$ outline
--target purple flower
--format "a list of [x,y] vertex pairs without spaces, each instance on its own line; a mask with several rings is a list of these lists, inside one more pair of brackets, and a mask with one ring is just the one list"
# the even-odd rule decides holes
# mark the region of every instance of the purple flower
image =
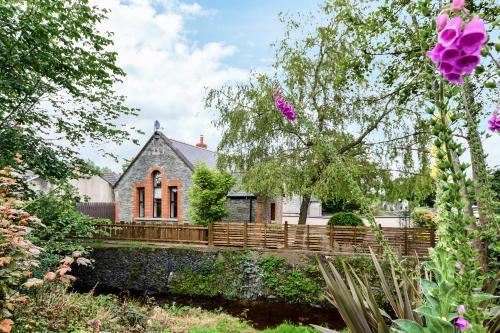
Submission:
[[461,32],[462,20],[460,16],[456,16],[448,22],[444,29],[440,32],[439,36],[438,41],[441,44],[445,47],[447,47],[452,44],[459,37]]
[[462,331],[471,327],[470,323],[465,319],[464,318],[459,316],[456,320],[454,325]]
[[450,72],[451,73],[447,73],[444,75],[445,79],[451,83],[462,85],[463,83],[462,75],[460,73]]
[[459,11],[463,9],[465,0],[453,0],[451,6],[450,5],[451,10],[455,11]]
[[426,54],[435,64],[438,64],[441,60],[441,55],[444,49],[445,49],[442,45],[438,43],[431,51],[427,51]]
[[447,74],[452,72],[454,68],[455,67],[451,64],[446,62],[440,62],[442,63],[438,66],[437,71],[444,73],[442,74]]
[[464,305],[459,305],[457,309],[458,313],[460,314],[464,312],[465,312],[465,308]]
[[275,100],[275,105],[280,111],[288,120],[293,121],[296,119],[296,114],[294,110],[293,106],[285,101],[278,90],[277,90],[273,93]]
[[447,25],[448,21],[449,18],[447,13],[442,13],[437,17],[436,21],[436,25],[437,31],[442,31],[445,27]]
[[472,72],[477,66],[480,62],[480,50],[479,48],[476,54],[464,54],[457,59],[456,59],[454,63],[455,67],[455,70],[460,72],[464,72],[468,74],[471,74]]
[[445,62],[449,62],[453,60],[459,56],[461,52],[459,51],[461,51],[455,43],[453,43],[444,49],[441,54],[441,60]]
[[468,53],[472,53],[473,52],[486,42],[487,37],[485,28],[484,21],[478,17],[475,17],[466,25],[464,30],[458,41],[458,46]]
[[455,265],[455,269],[456,267],[459,271],[458,273],[459,275],[463,275],[464,273],[464,268],[461,262],[460,261],[456,261]]
[[500,117],[498,117],[499,110],[497,107],[493,112],[491,117],[489,121],[488,122],[488,127],[490,131],[495,132],[500,132]]

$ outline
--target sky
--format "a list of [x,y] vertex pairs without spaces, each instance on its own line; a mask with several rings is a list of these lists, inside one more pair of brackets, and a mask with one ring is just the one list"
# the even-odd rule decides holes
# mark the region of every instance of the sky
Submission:
[[[281,39],[284,29],[278,18],[279,12],[292,13],[317,11],[322,0],[199,0],[195,2],[175,0],[92,0],[94,4],[111,10],[101,29],[114,32],[114,50],[118,52],[118,64],[128,74],[118,89],[119,93],[125,95],[129,106],[141,109],[138,117],[121,119],[128,125],[144,130],[145,135],[135,135],[141,144],[145,143],[153,133],[155,119],[160,122],[162,131],[169,137],[192,144],[198,143],[200,134],[204,135],[209,149],[215,150],[220,136],[210,122],[217,115],[203,107],[203,99],[207,89],[219,87],[226,83],[235,83],[247,79],[252,71],[267,71],[273,60],[274,52],[270,44]],[[98,166],[107,166],[119,173],[124,159],[133,159],[142,147],[126,141],[123,145],[86,146],[81,149],[82,157],[93,160]],[[500,165],[500,138],[496,135],[485,142],[485,149],[489,155],[488,160],[490,165]],[[118,163],[99,154],[99,149],[114,153],[121,159]]]

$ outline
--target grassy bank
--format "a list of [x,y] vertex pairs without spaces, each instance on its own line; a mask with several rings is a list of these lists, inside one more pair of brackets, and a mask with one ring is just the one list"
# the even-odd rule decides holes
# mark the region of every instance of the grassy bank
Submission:
[[197,308],[169,306],[159,306],[152,298],[141,304],[135,299],[124,299],[109,295],[94,295],[90,293],[81,294],[66,291],[63,286],[53,284],[37,289],[26,304],[18,308],[15,313],[15,326],[11,332],[123,332],[200,333],[230,333],[235,332],[251,333],[256,332],[279,333],[311,333],[316,331],[308,327],[283,324],[276,328],[260,331],[253,328],[247,323],[223,313],[205,311]]

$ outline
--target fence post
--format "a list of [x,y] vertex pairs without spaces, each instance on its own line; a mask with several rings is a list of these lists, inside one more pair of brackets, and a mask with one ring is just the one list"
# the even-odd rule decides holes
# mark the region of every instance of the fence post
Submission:
[[210,223],[208,226],[208,244],[209,246],[213,246],[213,223]]
[[246,248],[247,246],[248,229],[248,222],[246,221],[244,222],[243,239],[243,247]]
[[409,251],[408,244],[408,230],[407,226],[405,226],[404,231],[404,239],[405,243],[404,248],[404,255],[407,256]]
[[309,229],[310,225],[306,225],[306,248],[309,249],[309,239],[310,233]]
[[179,243],[180,240],[180,233],[179,224],[177,220],[175,224],[176,226],[176,238]]
[[[379,250],[379,254],[382,254],[383,252],[383,250],[381,246],[379,245],[377,245]],[[378,226],[380,230],[380,231],[382,234],[383,236],[383,231],[382,226],[379,222]]]
[[431,228],[430,233],[430,247],[434,248],[436,244],[435,243],[435,229],[433,228]]
[[226,237],[226,241],[228,247],[230,245],[229,234],[229,221],[227,221],[226,228],[226,233],[227,231]]
[[284,248],[287,249],[288,249],[288,223],[289,222],[285,221],[284,228]]
[[333,253],[334,245],[334,238],[333,229],[333,225],[329,225],[329,241],[330,249]]
[[264,248],[267,248],[267,223],[268,222],[264,223]]

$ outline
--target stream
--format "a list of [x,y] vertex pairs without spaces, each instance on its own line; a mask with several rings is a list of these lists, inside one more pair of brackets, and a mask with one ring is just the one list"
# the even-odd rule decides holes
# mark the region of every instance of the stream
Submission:
[[[209,311],[217,311],[228,314],[246,321],[255,328],[260,330],[275,327],[287,322],[289,323],[306,325],[313,324],[337,330],[342,330],[345,325],[338,311],[332,307],[327,309],[301,304],[293,304],[260,300],[249,301],[233,300],[229,300],[221,298],[211,298],[195,296],[190,296],[163,294],[154,294],[153,297],[159,305],[178,306],[188,306],[198,308]],[[97,294],[113,294],[122,297],[135,297],[139,299],[144,299],[144,294],[126,292],[122,291],[96,288],[92,291]],[[89,290],[78,289],[74,291],[84,292],[88,292]]]
[[314,324],[334,329],[342,330],[345,325],[337,310],[332,308],[328,309],[318,308],[306,305],[271,302],[259,300],[255,301],[242,301],[230,300],[219,298],[206,298],[183,296],[158,296],[154,298],[161,304],[169,305],[198,307],[210,311],[220,311],[249,322],[255,329],[262,329],[275,327],[286,322],[305,325]]

